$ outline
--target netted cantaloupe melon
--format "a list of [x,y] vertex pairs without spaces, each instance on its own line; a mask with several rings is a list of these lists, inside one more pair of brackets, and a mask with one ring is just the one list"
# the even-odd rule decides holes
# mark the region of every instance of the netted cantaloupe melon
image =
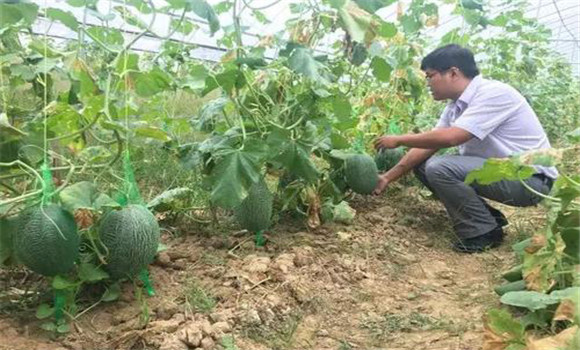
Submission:
[[53,276],[70,271],[78,257],[79,253],[80,238],[77,232],[77,227],[72,215],[56,204],[50,204],[31,209],[22,213],[19,218],[13,239],[13,246],[17,259],[32,270],[45,276]]
[[346,180],[349,186],[354,192],[367,195],[372,193],[378,183],[378,170],[373,158],[366,154],[355,154],[346,159],[346,165],[345,170]]
[[257,232],[267,229],[271,224],[271,220],[273,204],[273,197],[264,181],[260,180],[251,187],[246,198],[242,202],[235,210],[234,214],[236,219],[242,228],[252,232]]
[[108,250],[106,268],[112,278],[131,277],[136,275],[150,264],[153,260],[156,254],[159,242],[160,229],[156,219],[152,213],[145,207],[141,205],[130,205],[120,210],[112,210],[103,217],[99,226],[99,236],[102,243]]
[[395,166],[402,158],[404,156],[405,152],[403,148],[399,147],[400,148],[388,149],[382,149],[376,154],[375,158],[375,162],[379,171],[381,172],[385,172],[389,170]]

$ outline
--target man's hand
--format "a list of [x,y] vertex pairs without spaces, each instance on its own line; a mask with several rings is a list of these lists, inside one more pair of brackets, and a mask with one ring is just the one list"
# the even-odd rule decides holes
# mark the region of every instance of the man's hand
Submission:
[[373,192],[374,195],[380,195],[386,188],[389,182],[384,174],[383,176],[379,176],[379,180],[378,183]]
[[379,150],[381,149],[388,148],[386,149],[396,148],[400,146],[399,141],[399,137],[397,136],[385,136],[387,135],[380,137],[376,140],[375,139],[374,145],[375,149]]

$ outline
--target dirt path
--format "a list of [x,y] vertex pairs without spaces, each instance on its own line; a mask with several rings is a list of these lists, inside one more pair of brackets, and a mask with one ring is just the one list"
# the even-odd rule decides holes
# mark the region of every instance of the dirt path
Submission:
[[[499,304],[492,288],[499,279],[499,272],[511,266],[513,257],[508,244],[531,227],[530,219],[537,210],[509,212],[508,242],[492,252],[472,255],[456,254],[450,248],[452,234],[443,208],[438,202],[424,199],[416,188],[395,188],[384,198],[361,198],[351,203],[358,213],[354,225],[327,225],[311,233],[292,224],[281,223],[269,234],[266,248],[256,248],[248,235],[232,236],[230,232],[212,232],[210,237],[194,234],[182,234],[177,237],[164,237],[168,248],[151,269],[157,295],[147,300],[148,310],[135,300],[133,285],[126,284],[120,301],[99,305],[81,317],[66,337],[54,338],[40,330],[32,307],[22,307],[20,311],[2,312],[0,316],[0,349],[20,350],[69,349],[80,350],[139,349],[183,350],[200,348],[234,350],[298,349],[335,350],[362,349],[424,349],[473,350],[482,348],[482,316],[486,310]],[[4,277],[5,290],[16,287]]]

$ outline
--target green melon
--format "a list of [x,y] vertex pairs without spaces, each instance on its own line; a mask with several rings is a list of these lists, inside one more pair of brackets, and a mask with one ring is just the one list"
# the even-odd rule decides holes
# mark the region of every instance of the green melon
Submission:
[[70,271],[79,255],[80,238],[77,232],[77,227],[73,216],[56,204],[51,204],[41,207],[37,207],[22,213],[18,220],[17,227],[13,240],[14,251],[18,260],[35,272],[47,276],[53,276]]
[[235,210],[234,213],[236,219],[242,228],[252,232],[256,232],[267,229],[271,224],[271,220],[273,204],[273,197],[268,188],[265,182],[262,180],[251,186],[246,198],[242,202]]
[[156,254],[159,242],[160,229],[156,219],[153,215],[146,207],[139,205],[130,205],[120,210],[115,210],[111,211],[104,216],[99,226],[99,236],[101,241],[108,251],[106,267],[112,277],[116,279],[123,277],[132,277],[136,275],[148,266],[153,260]]
[[379,171],[381,172],[385,172],[389,170],[395,166],[402,158],[406,152],[400,147],[393,149],[382,149],[376,154],[375,158],[375,162]]
[[365,154],[356,154],[347,158],[345,172],[347,183],[354,192],[367,195],[372,193],[378,183],[378,170],[373,158]]

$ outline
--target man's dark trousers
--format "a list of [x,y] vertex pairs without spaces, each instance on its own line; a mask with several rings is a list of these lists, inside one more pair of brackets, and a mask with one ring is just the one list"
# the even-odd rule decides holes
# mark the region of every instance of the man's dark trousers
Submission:
[[[518,181],[511,181],[505,180],[487,185],[481,185],[474,183],[467,185],[464,181],[469,172],[482,167],[486,159],[478,157],[452,155],[432,156],[414,169],[417,177],[424,184],[441,200],[451,218],[454,229],[460,239],[472,238],[490,232],[499,225],[491,213],[488,205],[482,197],[513,206],[524,207],[537,204],[542,198],[527,189]],[[524,180],[527,185],[536,191],[543,194],[549,193],[553,181],[542,174],[537,174],[530,178]]]

